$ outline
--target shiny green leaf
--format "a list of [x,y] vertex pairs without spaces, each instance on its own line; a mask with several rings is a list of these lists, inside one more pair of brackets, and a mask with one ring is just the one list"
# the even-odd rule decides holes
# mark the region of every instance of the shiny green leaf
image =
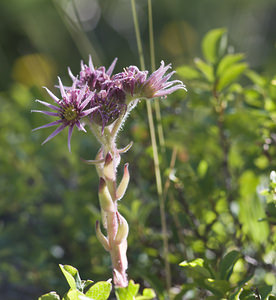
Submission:
[[230,277],[233,271],[234,266],[237,261],[240,257],[241,256],[239,252],[235,250],[233,250],[225,255],[223,259],[221,261],[219,265],[219,277],[220,279],[229,280]]
[[63,300],[90,300],[93,298],[90,298],[86,297],[83,293],[78,290],[74,289],[70,289],[65,295],[62,299]]
[[80,291],[84,290],[83,289],[82,286],[82,283],[77,269],[72,266],[68,265],[63,265],[59,264],[60,268],[64,275],[71,289],[76,289]]
[[91,287],[89,289],[86,293],[85,295],[95,300],[107,300],[109,296],[112,289],[112,286],[110,282],[100,281],[102,282],[98,282]]
[[115,290],[117,300],[134,300],[138,292],[139,288],[139,284],[135,284],[134,281],[130,280],[129,284],[127,287],[123,288],[116,288],[116,292]]
[[60,299],[59,295],[55,292],[51,292],[49,293],[48,293],[44,295],[42,295],[41,298],[40,296],[38,300],[60,300]]

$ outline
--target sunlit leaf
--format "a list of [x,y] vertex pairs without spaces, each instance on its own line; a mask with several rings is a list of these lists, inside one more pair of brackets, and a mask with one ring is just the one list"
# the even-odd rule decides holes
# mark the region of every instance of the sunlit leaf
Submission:
[[205,175],[208,169],[208,164],[205,160],[201,160],[198,166],[197,170],[200,178],[203,178]]
[[252,80],[252,82],[261,87],[265,87],[267,83],[266,79],[262,76],[260,75],[256,72],[252,70],[247,70],[245,73],[246,76]]
[[194,260],[187,262],[189,261],[184,261],[179,265],[181,266],[188,270],[189,272],[192,272],[192,274],[190,273],[190,275],[197,277],[203,277],[201,278],[211,277],[211,275],[209,271],[204,265],[204,260],[200,258]]
[[77,289],[81,291],[83,290],[81,280],[77,269],[69,265],[61,265],[61,264],[59,265],[71,289]]
[[63,300],[91,300],[91,298],[86,297],[83,293],[76,289],[70,289],[62,299]]
[[110,282],[100,281],[102,282],[98,282],[91,287],[89,289],[86,293],[85,295],[95,300],[107,300],[110,294],[112,287],[111,283]]
[[205,62],[199,58],[197,58],[194,60],[197,67],[204,75],[209,82],[213,82],[214,80],[214,74],[213,67],[209,65]]
[[44,295],[42,295],[41,298],[40,296],[38,300],[60,300],[60,299],[59,295],[55,292],[51,292],[49,293],[48,293]]
[[201,74],[201,73],[197,71],[194,67],[184,65],[176,69],[177,73],[177,75],[184,79],[191,80],[196,79],[200,79],[202,75]]
[[237,54],[228,54],[223,57],[219,63],[217,69],[216,73],[218,77],[222,76],[224,72],[226,72],[230,66],[231,67],[234,63],[236,63],[244,58],[244,55],[239,53]]
[[219,79],[218,85],[217,86],[217,90],[220,91],[232,82],[236,80],[246,69],[247,68],[247,64],[245,63],[239,63],[231,66],[225,71]]
[[229,279],[233,271],[234,266],[237,261],[240,257],[241,256],[239,252],[235,250],[233,250],[225,255],[221,261],[219,265],[219,275],[220,279],[230,280]]
[[138,296],[134,299],[137,300],[150,300],[156,297],[156,295],[154,291],[154,290],[147,288],[146,287],[143,291],[143,292],[142,296]]
[[219,56],[220,48],[219,50],[220,44],[220,40],[227,30],[223,28],[218,28],[220,29],[215,29],[208,32],[203,39],[202,44],[202,48],[203,54],[206,60],[211,63],[215,63],[218,60]]
[[116,288],[116,292],[115,290],[117,300],[134,300],[136,295],[137,295],[139,288],[139,284],[135,284],[131,279],[127,287],[123,288]]

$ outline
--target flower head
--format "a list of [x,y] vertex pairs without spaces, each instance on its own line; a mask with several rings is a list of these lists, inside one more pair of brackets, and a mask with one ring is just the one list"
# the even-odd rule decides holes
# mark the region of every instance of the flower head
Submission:
[[102,90],[93,94],[92,102],[92,106],[98,107],[98,109],[94,111],[91,115],[91,120],[97,124],[102,126],[102,132],[104,127],[109,125],[113,123],[120,115],[125,113],[126,109],[125,98],[126,100],[126,95],[124,91],[115,85],[111,84],[106,90]]
[[93,94],[87,94],[87,87],[85,86],[81,89],[76,88],[74,83],[71,88],[65,90],[59,77],[59,87],[61,95],[61,99],[55,96],[51,91],[46,88],[45,89],[56,104],[55,106],[51,104],[40,100],[35,100],[38,102],[55,111],[56,112],[36,110],[32,110],[32,112],[37,112],[52,116],[58,117],[58,120],[44,125],[32,130],[37,130],[43,128],[50,127],[56,125],[60,125],[42,144],[47,142],[68,126],[68,145],[69,151],[71,151],[71,147],[70,143],[73,129],[75,125],[79,130],[86,131],[84,127],[81,122],[82,118],[87,116],[99,108],[97,106],[91,107],[89,105],[91,101]]
[[164,74],[171,68],[171,64],[166,65],[165,67],[164,61],[161,61],[161,66],[156,71],[152,73],[148,79],[143,83],[142,90],[142,95],[147,98],[164,97],[165,97],[170,94],[179,89],[183,89],[186,90],[186,88],[182,81],[178,80],[168,81],[175,72],[176,71],[173,71],[166,75]]
[[126,68],[125,67],[124,72],[123,72],[116,74],[112,76],[112,80],[119,86],[127,93],[131,94],[131,96],[138,95],[140,94],[143,83],[145,82],[148,74],[148,71],[140,71],[138,67],[134,66],[130,66]]
[[78,77],[75,77],[72,73],[70,69],[71,68],[68,68],[69,74],[73,81],[74,83],[76,80],[76,85],[80,88],[81,88],[86,85],[90,90],[91,91],[98,90],[96,91],[101,91],[101,90],[106,88],[106,83],[107,85],[110,81],[110,77],[113,71],[117,61],[117,58],[115,58],[110,66],[106,72],[104,65],[98,68],[94,67],[91,56],[89,56],[89,61],[88,65],[84,64],[82,60],[81,63],[81,70]]

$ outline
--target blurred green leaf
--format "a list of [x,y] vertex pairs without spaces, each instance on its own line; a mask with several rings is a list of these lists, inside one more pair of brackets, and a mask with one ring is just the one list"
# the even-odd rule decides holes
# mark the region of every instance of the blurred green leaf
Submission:
[[207,278],[211,277],[211,275],[208,269],[204,266],[205,264],[203,259],[199,258],[194,260],[187,262],[189,261],[184,261],[181,263],[179,265],[185,268],[189,273],[192,277],[198,278]]
[[199,79],[202,77],[201,73],[197,71],[194,67],[184,65],[182,66],[181,66],[176,69],[177,73],[177,75],[184,79],[190,80]]
[[134,299],[137,300],[150,300],[156,297],[156,295],[154,291],[154,290],[147,288],[146,287],[143,291],[143,294],[140,296],[138,296]]
[[220,46],[220,40],[224,34],[225,34],[226,30],[225,28],[220,28],[218,29],[214,29],[208,32],[204,37],[202,43],[202,48],[203,54],[206,60],[211,63],[216,63],[219,58]]
[[231,287],[229,282],[225,280],[217,280],[209,278],[204,280],[205,288],[212,292],[213,293],[217,296],[221,297],[221,298],[225,297],[226,291],[227,293],[230,289],[230,287]]
[[197,170],[200,178],[203,178],[205,175],[208,169],[208,164],[205,160],[201,160],[198,166]]
[[204,75],[208,81],[212,83],[214,80],[214,71],[213,67],[209,65],[205,62],[199,58],[196,58],[194,61],[197,67]]
[[229,280],[230,277],[233,271],[234,266],[237,261],[240,257],[241,256],[239,252],[235,250],[233,250],[225,255],[223,259],[221,261],[219,265],[219,278],[225,280]]
[[245,73],[246,76],[251,80],[252,80],[252,82],[258,86],[262,87],[263,89],[267,84],[267,82],[265,78],[256,72],[250,69],[248,69]]
[[270,285],[266,285],[258,287],[258,293],[260,294],[261,298],[262,299],[266,299],[271,292],[272,290],[272,286]]
[[217,90],[220,91],[232,82],[236,80],[246,69],[247,68],[247,64],[245,63],[239,63],[231,66],[223,73],[219,79],[217,87]]
[[71,289],[76,289],[80,291],[84,290],[83,289],[81,280],[77,269],[72,266],[68,265],[61,265],[61,264],[59,265]]
[[219,63],[217,69],[216,73],[217,77],[219,77],[223,75],[223,73],[227,71],[231,66],[244,58],[244,55],[240,53],[236,54],[228,54],[223,57]]
[[107,300],[109,296],[112,289],[112,285],[110,282],[106,282],[102,281],[103,282],[98,282],[91,287],[85,294],[86,296],[91,298],[94,300]]

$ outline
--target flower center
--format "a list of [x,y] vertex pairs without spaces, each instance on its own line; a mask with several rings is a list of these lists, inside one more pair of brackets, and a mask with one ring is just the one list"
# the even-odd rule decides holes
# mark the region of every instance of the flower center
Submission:
[[71,121],[76,119],[78,115],[78,114],[74,106],[72,105],[69,106],[64,108],[62,116],[68,121]]

